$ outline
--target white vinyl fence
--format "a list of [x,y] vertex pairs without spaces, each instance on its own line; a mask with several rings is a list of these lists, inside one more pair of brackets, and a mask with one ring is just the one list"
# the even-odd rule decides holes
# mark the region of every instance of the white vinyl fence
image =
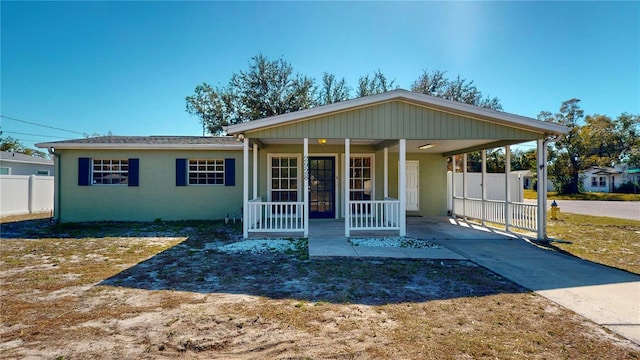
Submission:
[[53,209],[54,199],[54,176],[20,175],[0,175],[0,216],[20,215],[24,214],[35,213],[49,212]]
[[455,194],[452,193],[452,172],[448,171],[448,210],[452,212],[452,205],[455,200],[455,208],[454,215],[466,218],[471,218],[494,223],[506,225],[507,229],[513,227],[534,231],[537,229],[537,204],[524,203],[523,186],[523,178],[513,173],[509,175],[510,189],[510,203],[506,206],[506,195],[505,174],[486,173],[486,200],[482,201],[482,182],[480,173],[466,173],[467,191],[467,197],[463,197],[463,173],[456,173],[455,184]]
[[[486,173],[487,191],[487,200],[505,200],[505,173]],[[472,173],[468,172],[466,175],[467,189],[467,197],[481,199],[482,197],[482,188],[481,173]],[[511,202],[523,202],[524,198],[523,187],[524,189],[523,178],[518,176],[518,174],[513,173],[509,175],[511,197]],[[463,173],[456,173],[455,186],[456,184],[455,196],[463,197]],[[447,186],[448,210],[451,210],[452,188],[451,171],[448,171],[447,178]]]

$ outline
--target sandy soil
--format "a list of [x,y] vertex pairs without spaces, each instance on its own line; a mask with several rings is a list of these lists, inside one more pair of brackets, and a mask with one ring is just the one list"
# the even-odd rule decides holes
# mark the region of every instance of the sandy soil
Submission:
[[239,243],[238,229],[217,224],[81,224],[57,227],[37,220],[3,224],[0,245],[0,358],[43,359],[152,359],[175,358],[200,359],[288,359],[453,358],[640,358],[640,348],[576,315],[472,263],[460,262],[347,259],[308,260],[305,241],[292,241],[292,247],[278,246],[260,254],[224,252],[223,247]]

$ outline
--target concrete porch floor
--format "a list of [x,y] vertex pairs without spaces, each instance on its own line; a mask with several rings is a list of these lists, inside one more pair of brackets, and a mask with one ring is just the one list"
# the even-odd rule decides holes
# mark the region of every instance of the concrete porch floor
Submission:
[[[332,257],[368,257],[418,259],[436,259],[467,260],[464,256],[450,250],[441,241],[460,239],[513,239],[515,236],[463,222],[456,221],[449,217],[409,217],[407,221],[407,236],[439,243],[445,247],[444,249],[396,248],[386,247],[374,247],[352,246],[344,235],[344,220],[311,220],[309,225],[309,256],[313,259]],[[353,231],[350,237],[374,237],[397,236],[398,231]]]

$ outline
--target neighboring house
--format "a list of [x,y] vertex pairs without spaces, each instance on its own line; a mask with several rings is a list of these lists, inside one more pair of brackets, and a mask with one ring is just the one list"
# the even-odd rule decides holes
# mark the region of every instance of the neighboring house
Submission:
[[583,182],[584,190],[588,192],[612,192],[621,185],[628,182],[640,182],[640,169],[634,168],[630,168],[625,164],[608,167],[593,166],[579,173]]
[[307,236],[310,224],[308,219],[321,218],[345,220],[345,235],[358,230],[397,230],[403,237],[406,233],[406,216],[447,216],[447,158],[479,150],[538,140],[538,146],[544,151],[543,139],[550,134],[567,133],[564,126],[402,90],[383,93],[230,126],[225,129],[231,137],[103,137],[37,144],[54,152],[59,172],[57,179],[56,217],[61,221],[104,220],[142,220],[221,219],[234,213],[243,218],[243,234],[270,232],[300,232]]
[[53,175],[54,165],[53,160],[12,152],[0,151],[0,175],[44,175],[46,176]]
[[53,209],[54,201],[54,164],[53,160],[17,153],[1,151],[0,156],[0,216],[6,216],[45,212],[49,213]]

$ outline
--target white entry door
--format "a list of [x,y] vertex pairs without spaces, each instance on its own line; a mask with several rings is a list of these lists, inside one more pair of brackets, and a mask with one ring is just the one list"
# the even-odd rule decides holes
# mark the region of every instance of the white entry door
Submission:
[[406,161],[406,211],[419,211],[419,161]]

